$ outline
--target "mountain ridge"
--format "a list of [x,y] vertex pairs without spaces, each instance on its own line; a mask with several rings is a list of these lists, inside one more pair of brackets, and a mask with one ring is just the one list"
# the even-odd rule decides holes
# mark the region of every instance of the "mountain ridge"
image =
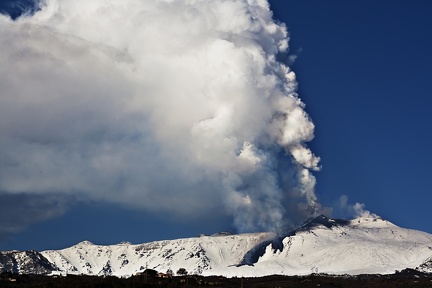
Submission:
[[388,221],[378,217],[370,218],[366,217],[349,220],[328,218],[321,215],[307,221],[300,227],[283,236],[268,232],[240,234],[218,233],[210,236],[204,235],[197,237],[156,241],[139,244],[124,242],[113,245],[96,245],[88,241],[83,241],[65,249],[27,252],[15,251],[0,252],[0,272],[5,271],[26,274],[80,274],[104,276],[130,276],[149,268],[162,272],[174,271],[184,267],[190,274],[207,275],[220,275],[230,277],[278,275],[306,275],[314,273],[341,274],[390,274],[408,268],[432,274],[432,235],[425,232],[399,227]]

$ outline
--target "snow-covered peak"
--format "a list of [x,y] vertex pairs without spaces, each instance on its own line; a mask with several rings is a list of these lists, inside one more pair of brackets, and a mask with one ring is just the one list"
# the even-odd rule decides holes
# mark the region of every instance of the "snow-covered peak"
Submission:
[[387,220],[383,219],[380,217],[360,217],[354,219],[350,221],[350,225],[355,227],[372,228],[383,228],[398,227],[398,226],[392,223]]
[[211,235],[212,237],[223,236],[228,236],[233,234],[230,232],[217,232],[219,233],[215,233]]
[[318,227],[322,227],[331,228],[336,226],[340,226],[349,225],[350,221],[349,220],[339,219],[335,219],[329,218],[321,214],[321,215],[318,216],[310,219],[305,222],[302,226],[295,230],[301,231],[304,230],[309,230]]
[[91,242],[87,240],[83,240],[85,241],[80,242],[74,246],[93,246],[95,245]]
[[344,226],[348,226],[358,228],[385,228],[398,227],[398,226],[378,216],[374,217],[373,216],[367,217],[359,217],[351,220],[339,219],[335,219],[329,218],[323,215],[319,215],[306,221],[304,224],[294,231],[299,231],[315,229],[321,227],[330,228]]

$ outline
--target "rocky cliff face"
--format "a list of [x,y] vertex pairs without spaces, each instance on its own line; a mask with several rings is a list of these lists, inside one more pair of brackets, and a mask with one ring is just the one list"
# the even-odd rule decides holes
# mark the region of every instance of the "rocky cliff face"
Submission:
[[[416,270],[420,271],[421,272],[428,273],[432,273],[432,257],[427,258],[422,264],[417,267],[416,266]],[[432,247],[429,248],[432,250]]]
[[57,267],[49,261],[40,253],[34,250],[27,251],[12,251],[0,252],[0,272],[6,271],[14,273],[29,274],[50,274],[54,272],[58,271]]

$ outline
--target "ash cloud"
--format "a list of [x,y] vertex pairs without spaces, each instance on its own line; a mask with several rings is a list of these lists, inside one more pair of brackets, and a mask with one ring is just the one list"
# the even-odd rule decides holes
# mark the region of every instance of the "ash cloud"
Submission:
[[288,66],[276,60],[278,53],[288,53],[288,34],[285,25],[274,21],[267,0],[208,1],[198,0],[183,0],[179,1],[47,0],[33,16],[21,17],[14,21],[0,14],[0,37],[2,41],[0,60],[0,188],[2,195],[31,195],[34,199],[47,197],[52,194],[115,203],[149,211],[169,213],[189,219],[209,213],[231,215],[239,232],[266,230],[279,231],[314,214],[320,207],[315,192],[315,178],[311,172],[320,169],[318,159],[305,144],[314,138],[314,126],[296,92],[297,84],[295,75]]

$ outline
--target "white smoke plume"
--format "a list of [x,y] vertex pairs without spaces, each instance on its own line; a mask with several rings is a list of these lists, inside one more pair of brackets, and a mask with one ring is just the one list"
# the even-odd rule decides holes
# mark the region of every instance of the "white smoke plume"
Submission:
[[351,205],[348,200],[348,196],[344,195],[342,195],[339,199],[339,203],[338,207],[345,216],[359,218],[357,217],[368,218],[376,218],[380,216],[376,215],[378,214],[372,213],[368,210],[365,209],[365,204],[363,203],[356,202],[355,204]]
[[44,197],[59,195],[116,203],[150,211],[174,213],[180,217],[194,217],[208,213],[229,213],[239,231],[280,230],[315,213],[319,206],[315,191],[315,178],[310,171],[319,170],[319,160],[305,144],[314,138],[314,126],[296,92],[297,84],[295,75],[289,67],[277,60],[278,53],[288,53],[288,36],[286,26],[274,20],[268,2],[264,0],[144,0],[46,0],[36,14],[15,20],[0,15],[0,195],[23,194]]

